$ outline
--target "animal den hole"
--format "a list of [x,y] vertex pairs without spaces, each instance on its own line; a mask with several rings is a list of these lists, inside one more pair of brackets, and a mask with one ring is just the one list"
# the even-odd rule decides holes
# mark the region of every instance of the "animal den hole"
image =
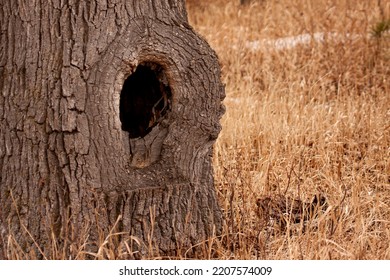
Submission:
[[170,109],[171,99],[171,92],[167,78],[161,66],[153,63],[145,63],[138,66],[135,72],[130,75],[125,81],[120,96],[120,119],[122,126],[122,130],[127,131],[130,138],[134,138],[145,137],[164,117]]

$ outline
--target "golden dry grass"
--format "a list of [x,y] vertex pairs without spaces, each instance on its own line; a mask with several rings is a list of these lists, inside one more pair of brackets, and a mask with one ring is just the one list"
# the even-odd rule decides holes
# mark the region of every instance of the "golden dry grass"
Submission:
[[[226,220],[221,246],[215,246],[220,259],[390,259],[390,62],[389,37],[374,38],[369,34],[374,25],[390,16],[390,3],[385,1],[309,0],[252,1],[251,5],[239,6],[239,1],[189,1],[187,5],[191,24],[209,42],[220,58],[227,95],[225,103],[227,110],[222,120],[223,129],[215,146],[214,163],[216,186]],[[305,231],[291,224],[285,232],[278,231],[271,222],[257,215],[256,198],[281,195],[308,201],[318,192],[326,195],[330,207]],[[275,49],[270,47],[251,50],[251,42],[322,32],[325,36],[324,42],[314,41],[291,48]]]

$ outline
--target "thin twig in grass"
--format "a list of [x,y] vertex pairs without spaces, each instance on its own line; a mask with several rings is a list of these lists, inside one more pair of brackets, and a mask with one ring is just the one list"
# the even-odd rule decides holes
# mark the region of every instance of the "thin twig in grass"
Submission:
[[120,232],[114,233],[114,231],[116,227],[122,218],[122,217],[123,216],[119,215],[116,221],[113,226],[110,230],[104,241],[99,246],[97,253],[89,252],[84,252],[88,255],[95,257],[95,259],[104,259],[104,252],[106,249],[106,245],[109,245],[110,243],[110,239],[114,236],[118,236],[128,234],[127,232]]
[[153,242],[154,231],[155,221],[156,210],[155,205],[149,207],[150,219],[150,229],[147,236],[148,246],[148,252],[150,257],[154,257]]
[[287,184],[284,194],[285,196],[288,191],[290,187],[292,172],[293,174],[295,164],[295,160],[294,158],[291,164],[290,169],[291,170],[289,170],[287,178],[288,178]]
[[[334,226],[334,222],[335,221],[331,220],[331,227],[330,236],[334,235],[338,227],[341,223],[342,211],[341,213],[342,205],[345,200],[347,192],[347,188],[345,186],[343,182],[344,188],[344,193],[342,198],[338,204],[339,205],[335,206],[334,213],[339,216],[337,217],[336,226]],[[337,213],[338,212],[338,214]]]

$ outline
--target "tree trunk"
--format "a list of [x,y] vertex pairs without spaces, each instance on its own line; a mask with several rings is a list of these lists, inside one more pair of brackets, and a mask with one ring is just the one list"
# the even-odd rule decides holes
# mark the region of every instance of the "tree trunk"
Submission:
[[188,23],[184,0],[161,0],[27,1],[1,0],[0,19],[0,224],[0,258],[86,258],[90,256],[124,258],[152,257],[156,255],[195,255],[201,243],[221,231],[222,217],[215,195],[211,162],[212,146],[220,131],[219,121],[223,111],[224,89],[220,81],[220,68],[215,54],[204,40],[197,35]]

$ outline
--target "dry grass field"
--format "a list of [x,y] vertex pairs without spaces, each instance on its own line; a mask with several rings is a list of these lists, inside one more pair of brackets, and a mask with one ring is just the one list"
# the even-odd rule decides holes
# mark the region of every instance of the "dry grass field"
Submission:
[[[188,1],[188,11],[191,24],[210,44],[219,56],[227,95],[225,100],[226,112],[222,120],[223,129],[215,146],[214,163],[216,186],[226,222],[222,237],[214,240],[214,249],[222,259],[390,259],[390,44],[389,33],[383,32],[386,20],[390,18],[390,5],[389,1],[343,0],[310,1],[306,0],[253,0],[250,5],[240,6],[238,1]],[[325,196],[327,207],[316,207],[316,214],[306,220],[294,221],[282,209],[281,202],[296,199],[306,206],[317,193]],[[258,208],[257,199],[267,198],[273,206],[273,213],[260,211],[263,201]],[[305,42],[298,43],[291,39],[285,39],[284,45],[277,45],[275,40],[305,34]]]

